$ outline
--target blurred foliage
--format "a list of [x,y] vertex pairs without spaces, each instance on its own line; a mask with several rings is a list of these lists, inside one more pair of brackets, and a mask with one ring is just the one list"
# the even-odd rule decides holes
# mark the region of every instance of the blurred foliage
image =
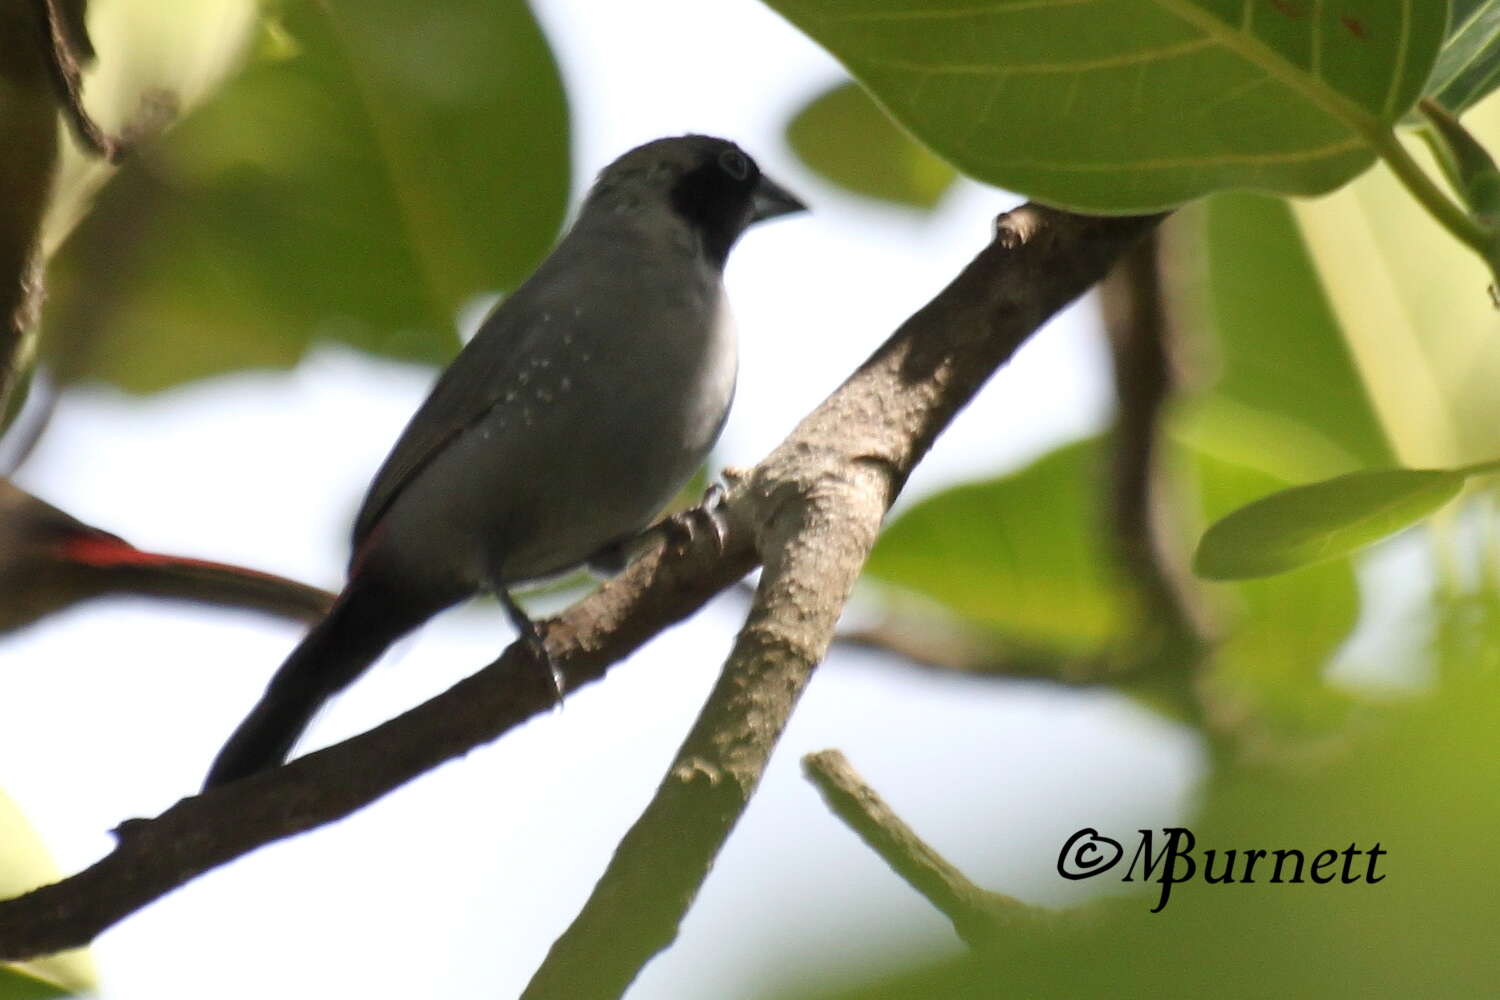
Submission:
[[1287,202],[1260,195],[1234,193],[1215,196],[1186,211],[1169,261],[1171,283],[1182,298],[1193,268],[1202,268],[1195,310],[1185,310],[1178,325],[1206,385],[1190,397],[1173,430],[1201,450],[1290,481],[1327,477],[1359,468],[1392,464],[1394,457]]
[[774,8],[832,52],[893,116],[929,147],[969,175],[1047,202],[1083,210],[1138,211],[1164,208],[1222,188],[1245,187],[1298,195],[1327,191],[1352,178],[1375,158],[1374,137],[1411,108],[1437,56],[1448,18],[1444,3],[1368,0],[1337,5],[1200,0],[990,4],[957,8],[948,0],[766,0]]
[[57,257],[51,272],[44,346],[61,379],[101,378],[135,391],[157,390],[192,378],[249,367],[290,366],[316,338],[336,339],[384,355],[434,363],[446,360],[459,346],[454,324],[459,309],[479,293],[514,288],[548,249],[562,220],[570,178],[566,103],[553,57],[525,2],[477,0],[431,5],[380,2],[283,5],[277,51],[263,51],[207,105],[126,163]]
[[1281,491],[1236,510],[1214,524],[1202,537],[1193,565],[1199,575],[1212,579],[1236,579],[1269,575],[1339,557],[1403,529],[1455,499],[1463,487],[1465,476],[1457,470],[1384,469],[1357,472]]
[[[1308,737],[1324,737],[1345,719],[1351,695],[1327,684],[1324,667],[1355,627],[1360,611],[1360,597],[1350,559],[1344,558],[1266,579],[1202,585],[1198,595],[1211,608],[1215,637],[1211,653],[1201,667],[1201,696],[1214,726],[1225,728],[1237,751],[1274,753]],[[1198,454],[1179,452],[1167,463],[1179,475],[1175,482],[1197,500],[1197,509],[1184,511],[1183,528],[1194,538],[1202,526],[1253,500],[1288,484],[1256,469]]]
[[[37,834],[7,795],[0,790],[0,889],[0,899],[8,898],[57,879],[60,875]],[[67,995],[96,989],[96,974],[87,952],[79,950],[17,965],[0,964],[0,1000],[20,1000]]]
[[958,173],[949,165],[927,151],[895,124],[857,83],[845,82],[826,90],[807,103],[786,125],[787,143],[806,164],[836,184],[861,195],[923,209],[932,208],[955,181]]
[[[242,67],[259,33],[261,4],[254,0],[196,0],[191,4],[171,4],[153,0],[92,0],[87,7],[87,30],[97,55],[86,67],[84,85],[86,109],[102,130],[137,149],[154,141],[164,129],[214,96],[225,81]],[[91,206],[94,195],[114,174],[117,166],[87,151],[70,137],[61,144],[58,173],[44,227],[44,250],[51,256]]]
[[[1311,253],[1315,268],[1380,422],[1400,464],[1420,468],[1461,466],[1500,457],[1500,412],[1493,387],[1500,382],[1500,317],[1483,291],[1490,278],[1484,265],[1433,223],[1384,166],[1378,166],[1354,184],[1326,198],[1293,204],[1298,226]],[[1464,117],[1464,124],[1491,149],[1500,141],[1500,100],[1489,100]],[[1414,148],[1413,155],[1436,172],[1425,148]]]
[[[1237,849],[1367,850],[1378,843],[1388,854],[1380,861],[1378,884],[1268,884],[1262,872],[1255,884],[1208,885],[1199,880],[1176,885],[1163,912],[1151,915],[1160,887],[1148,883],[1126,898],[1089,907],[1076,922],[1018,929],[985,954],[972,954],[835,995],[846,1000],[929,998],[1206,996],[1215,997],[1476,997],[1490,995],[1500,971],[1500,954],[1487,944],[1500,916],[1500,897],[1489,890],[1494,830],[1500,822],[1500,758],[1491,750],[1495,706],[1500,703],[1500,673],[1476,669],[1464,648],[1439,644],[1433,652],[1450,669],[1452,683],[1417,704],[1380,713],[1385,724],[1350,740],[1333,762],[1310,772],[1239,768],[1221,773],[1205,788],[1202,812],[1191,824],[1199,863],[1206,848]],[[1491,650],[1500,648],[1500,606],[1491,593],[1480,616],[1466,615],[1464,634]],[[1105,831],[1134,849],[1133,831]],[[1118,879],[1119,868],[1099,878]]]
[[1064,656],[1095,652],[1120,635],[1128,598],[1112,574],[1100,498],[1104,495],[1102,453],[1097,440],[1067,445],[1004,477],[958,486],[916,504],[887,524],[866,566],[866,574],[936,600],[965,618],[1027,644],[1048,643]]

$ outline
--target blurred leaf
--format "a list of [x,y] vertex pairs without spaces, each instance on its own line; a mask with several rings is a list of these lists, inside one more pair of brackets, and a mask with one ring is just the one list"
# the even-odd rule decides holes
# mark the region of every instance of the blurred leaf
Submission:
[[[1356,626],[1360,611],[1360,594],[1350,559],[1343,558],[1261,579],[1204,585],[1204,596],[1213,603],[1221,638],[1213,650],[1202,691],[1221,727],[1230,723],[1240,751],[1265,750],[1264,740],[1324,736],[1347,717],[1349,698],[1325,682],[1325,667]],[[1180,472],[1191,477],[1204,521],[1214,521],[1288,483],[1251,468],[1199,454],[1178,456],[1194,463]]]
[[1025,642],[1047,643],[1067,652],[1090,652],[1118,634],[1129,599],[1113,573],[1099,501],[1102,458],[1097,440],[1066,445],[1015,472],[992,480],[958,486],[918,503],[894,519],[883,532],[866,567],[867,573],[883,582],[899,585],[939,602],[960,615]]
[[74,994],[47,981],[28,975],[15,966],[0,965],[0,1000],[51,1000],[51,998],[69,996]]
[[[34,830],[7,795],[0,791],[0,899],[10,898],[57,879],[61,876]],[[0,964],[0,1000],[14,1000],[67,995],[97,989],[96,974],[88,952],[79,949],[16,965]]]
[[1464,473],[1446,470],[1389,469],[1356,472],[1325,481],[1298,486],[1257,500],[1213,524],[1202,538],[1193,565],[1199,575],[1212,579],[1238,579],[1272,574],[1344,555],[1411,525],[1455,498],[1464,486]]
[[934,206],[956,179],[956,171],[915,142],[890,119],[857,83],[848,82],[832,87],[808,103],[789,123],[785,134],[792,149],[807,164],[833,182],[859,194],[926,209]]
[[[259,6],[255,0],[196,0],[191,4],[169,4],[154,0],[91,0],[87,12],[88,31],[97,55],[84,74],[84,104],[105,133],[145,142],[176,119],[196,108],[241,66],[256,31]],[[82,150],[71,138],[62,144],[58,175],[44,225],[44,248],[50,257],[85,213],[96,191],[114,174],[116,166]]]
[[1500,84],[1500,0],[1452,0],[1451,26],[1423,92],[1457,116],[1486,96]]
[[1183,325],[1208,327],[1219,373],[1210,390],[1193,398],[1173,429],[1194,446],[1226,459],[1260,468],[1283,480],[1297,481],[1333,475],[1363,466],[1389,465],[1395,460],[1338,323],[1325,296],[1290,209],[1284,200],[1249,194],[1223,194],[1212,197],[1192,216],[1188,253],[1206,260],[1207,321]]
[[[1500,318],[1485,291],[1492,278],[1482,262],[1434,222],[1384,166],[1378,166],[1354,183],[1328,198],[1294,203],[1294,209],[1320,278],[1399,463],[1411,467],[1454,467],[1484,461],[1500,453],[1500,364]],[[1500,102],[1490,100],[1473,109],[1464,122],[1480,141],[1493,148],[1500,139]],[[1416,147],[1411,152],[1432,173],[1437,173],[1426,148]]]
[[1292,194],[1325,192],[1354,176],[1374,159],[1366,138],[1399,118],[1417,97],[1442,41],[1448,15],[1444,3],[1409,0],[1345,0],[1337,5],[1298,0],[1094,0],[1090,2],[1008,2],[954,6],[951,0],[767,0],[773,7],[837,56],[891,114],[937,154],[977,178],[1068,208],[1103,211],[1142,211],[1170,206],[1220,188],[1247,187]]
[[290,366],[318,336],[383,354],[436,364],[456,350],[455,315],[478,293],[515,287],[550,245],[565,207],[570,174],[565,101],[551,53],[524,1],[465,0],[439,5],[339,2],[285,6],[286,58],[262,57],[158,145],[126,164],[57,261],[46,324],[59,375],[68,380],[94,376],[140,392],[246,366]]

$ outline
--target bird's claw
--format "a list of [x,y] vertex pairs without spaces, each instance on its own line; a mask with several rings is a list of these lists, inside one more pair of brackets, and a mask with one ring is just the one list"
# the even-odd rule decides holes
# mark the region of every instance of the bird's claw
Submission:
[[696,541],[699,531],[705,528],[712,533],[717,554],[721,555],[726,551],[728,526],[724,514],[725,491],[719,483],[715,482],[709,485],[699,506],[675,513],[663,522],[668,538],[668,542],[680,550],[690,548]]

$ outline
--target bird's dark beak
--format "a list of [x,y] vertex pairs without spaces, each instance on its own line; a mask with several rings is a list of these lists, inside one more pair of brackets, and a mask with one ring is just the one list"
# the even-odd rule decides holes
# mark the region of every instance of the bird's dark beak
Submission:
[[807,206],[788,191],[764,175],[760,176],[752,197],[752,222],[758,222],[793,213],[807,211]]

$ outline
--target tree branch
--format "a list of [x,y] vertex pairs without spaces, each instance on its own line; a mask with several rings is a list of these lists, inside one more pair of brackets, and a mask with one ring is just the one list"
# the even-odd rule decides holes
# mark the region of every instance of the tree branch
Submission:
[[[754,567],[758,550],[767,561],[752,616],[705,711],[651,809],[623,843],[594,898],[569,933],[560,939],[531,989],[571,964],[579,975],[595,964],[617,990],[535,995],[616,996],[657,948],[666,944],[754,786],[808,674],[822,652],[886,508],[916,462],[959,408],[1045,319],[1099,278],[1111,260],[1157,221],[1157,217],[1094,219],[1028,205],[1001,218],[995,240],[946,290],[909,321],[760,467],[731,484],[722,549],[707,532],[671,551],[649,551],[616,579],[543,626],[549,651],[569,691],[599,678],[658,631],[681,620]],[[193,878],[265,844],[342,818],[426,771],[496,738],[554,703],[551,681],[516,643],[491,665],[388,723],[278,769],[183,800],[155,819],[123,823],[115,850],[71,878],[0,903],[0,960],[18,960],[81,945],[136,910]],[[662,862],[658,868],[640,854],[637,843]]]
[[[286,766],[181,801],[153,820],[129,820],[118,829],[118,846],[101,860],[70,878],[0,903],[0,961],[16,961],[82,945],[128,915],[201,874],[264,845],[341,819],[412,779],[491,740],[554,705],[556,696],[550,677],[531,660],[523,643],[514,643],[495,662],[423,704],[366,733],[295,760]],[[686,617],[755,566],[747,534],[729,532],[722,554],[706,534],[681,550],[647,552],[619,577],[545,625],[548,647],[569,691],[601,678],[611,664],[626,657],[658,631]]]
[[1137,618],[1150,633],[1141,644],[1145,657],[1157,659],[1181,669],[1195,663],[1206,640],[1186,596],[1181,570],[1165,557],[1158,525],[1159,445],[1163,413],[1175,386],[1168,341],[1169,332],[1158,258],[1159,241],[1154,233],[1124,255],[1100,287],[1106,333],[1110,344],[1118,408],[1110,446],[1110,475],[1106,509],[1120,567],[1142,606]]
[[0,478],[0,633],[18,629],[79,602],[106,595],[134,594],[253,610],[310,623],[322,618],[335,595],[293,580],[232,565],[143,551],[117,536],[85,523]]
[[619,997],[649,959],[669,944],[721,846],[745,807],[800,694],[833,637],[836,622],[886,513],[909,474],[953,416],[1044,321],[1100,278],[1113,260],[1156,224],[1160,217],[1094,219],[1029,204],[999,218],[993,242],[939,295],[907,321],[878,351],[749,475],[732,484],[728,508],[737,529],[752,532],[765,566],[752,609],[718,683],[651,803],[623,840],[579,917],[556,942],[523,995],[526,1000],[581,1000]]
[[831,810],[908,884],[951,920],[958,935],[973,949],[991,945],[1004,930],[1055,916],[1049,911],[1029,905],[1007,895],[986,890],[974,883],[918,836],[858,774],[839,750],[827,750],[802,757],[804,775],[815,785]]

